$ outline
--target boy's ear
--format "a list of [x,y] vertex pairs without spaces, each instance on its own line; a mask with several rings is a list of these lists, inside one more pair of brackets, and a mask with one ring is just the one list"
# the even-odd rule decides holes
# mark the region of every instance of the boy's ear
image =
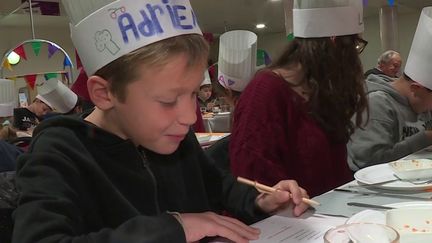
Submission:
[[109,88],[110,86],[109,82],[101,77],[97,76],[90,76],[87,81],[87,86],[89,94],[90,97],[95,106],[102,110],[107,110],[112,108],[114,103],[113,102],[113,97],[111,93]]

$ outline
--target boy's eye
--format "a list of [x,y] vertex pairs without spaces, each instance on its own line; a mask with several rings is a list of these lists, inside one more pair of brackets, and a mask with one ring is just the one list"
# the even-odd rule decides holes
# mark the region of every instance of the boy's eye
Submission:
[[160,101],[158,102],[164,106],[169,107],[175,106],[177,102],[176,100],[174,101]]

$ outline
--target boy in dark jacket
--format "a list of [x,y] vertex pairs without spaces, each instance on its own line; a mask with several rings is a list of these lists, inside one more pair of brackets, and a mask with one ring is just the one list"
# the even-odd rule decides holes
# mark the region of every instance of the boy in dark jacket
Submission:
[[89,6],[89,0],[64,0],[64,4],[71,21],[72,38],[89,76],[88,90],[95,109],[79,118],[67,117],[56,117],[38,126],[34,133],[34,139],[28,154],[21,157],[17,170],[17,187],[21,194],[14,216],[13,243],[53,242],[101,242],[105,243],[172,242],[195,242],[209,236],[223,236],[235,242],[247,242],[258,237],[259,231],[235,219],[213,213],[224,210],[247,223],[259,219],[292,203],[295,215],[300,215],[307,207],[301,200],[308,195],[293,181],[282,181],[275,186],[280,189],[270,195],[260,195],[255,189],[239,184],[229,175],[220,173],[204,154],[190,128],[196,119],[196,92],[202,80],[208,53],[208,47],[196,23],[195,16],[187,0],[119,0],[102,7],[95,2],[97,9],[86,12],[82,6]]

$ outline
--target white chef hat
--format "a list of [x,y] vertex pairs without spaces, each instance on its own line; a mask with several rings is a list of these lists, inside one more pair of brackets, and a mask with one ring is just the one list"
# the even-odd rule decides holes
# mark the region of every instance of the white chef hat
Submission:
[[364,31],[363,16],[363,5],[362,0],[294,0],[293,13],[293,28],[294,36],[298,37],[307,38],[323,37],[340,36],[361,33]]
[[431,47],[432,39],[432,7],[425,7],[422,11],[411,47],[405,68],[404,72],[413,80],[419,83],[428,89],[432,89],[432,51]]
[[44,82],[37,84],[37,89],[39,96],[35,97],[41,100],[53,109],[61,113],[67,113],[71,111],[77,104],[78,96],[65,85],[60,81],[54,78],[52,78]]
[[257,70],[256,66],[257,44],[257,35],[251,31],[241,30],[235,30],[224,33],[220,37],[218,65],[218,80],[221,85],[232,90],[242,92],[247,85]]
[[208,70],[205,70],[204,75],[204,79],[201,84],[200,86],[206,85],[210,85],[211,83],[211,81],[210,76]]
[[196,17],[191,7],[189,0],[61,0],[70,19],[71,38],[78,52],[84,67],[88,75],[92,75],[99,69],[111,62],[126,54],[139,48],[164,39],[186,34],[202,34],[197,22]]
[[13,109],[15,108],[16,100],[16,92],[14,84],[15,83],[11,80],[0,78],[0,117],[8,117],[13,116]]

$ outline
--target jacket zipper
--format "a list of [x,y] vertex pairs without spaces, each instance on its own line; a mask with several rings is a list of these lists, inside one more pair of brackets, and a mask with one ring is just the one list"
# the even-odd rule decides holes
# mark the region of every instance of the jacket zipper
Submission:
[[154,187],[154,202],[156,207],[157,213],[158,214],[160,214],[160,210],[157,197],[157,184],[156,179],[152,171],[151,170],[147,157],[142,149],[136,149],[138,150],[138,154],[140,155],[144,169],[147,171],[150,176],[152,183]]

